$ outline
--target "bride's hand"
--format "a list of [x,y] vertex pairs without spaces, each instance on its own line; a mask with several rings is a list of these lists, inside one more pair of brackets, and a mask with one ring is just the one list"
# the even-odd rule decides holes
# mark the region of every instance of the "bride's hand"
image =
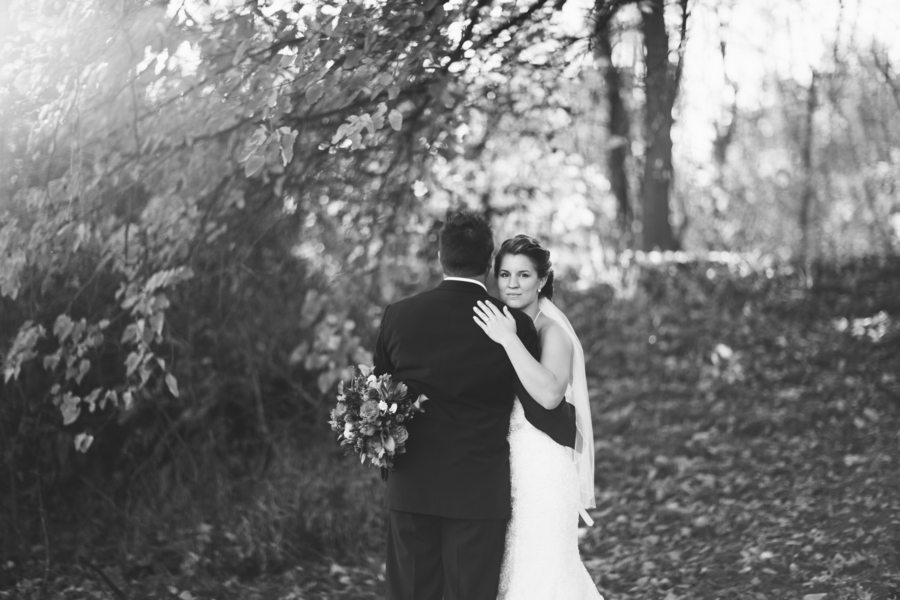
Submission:
[[494,304],[478,301],[476,306],[473,307],[475,314],[473,318],[480,328],[494,341],[502,345],[516,338],[516,324],[515,320],[510,313],[508,308],[504,306],[502,313]]

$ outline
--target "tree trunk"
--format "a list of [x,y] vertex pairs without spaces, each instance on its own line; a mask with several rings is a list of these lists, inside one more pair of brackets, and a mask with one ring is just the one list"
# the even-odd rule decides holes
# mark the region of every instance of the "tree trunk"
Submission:
[[815,197],[815,192],[813,181],[812,149],[814,140],[814,115],[818,104],[817,95],[817,81],[818,75],[814,71],[808,92],[806,112],[805,135],[801,149],[801,162],[803,177],[803,188],[801,196],[801,203],[799,217],[799,224],[801,236],[799,258],[801,264],[808,266],[810,253],[809,246],[810,213]]
[[715,166],[715,178],[712,199],[712,218],[715,224],[714,230],[718,238],[718,245],[723,248],[730,248],[732,240],[722,232],[729,230],[724,225],[731,191],[728,180],[728,151],[734,139],[738,117],[737,99],[738,91],[738,85],[728,76],[727,61],[727,43],[724,31],[727,27],[721,11],[718,11],[720,37],[719,46],[725,83],[732,91],[730,106],[723,106],[720,110],[720,115],[715,122],[715,137],[713,141],[713,154]]
[[[644,117],[646,150],[641,190],[642,198],[642,246],[645,251],[656,250],[676,250],[678,245],[673,234],[670,219],[669,197],[673,179],[671,128],[673,124],[672,112],[680,76],[680,54],[678,65],[674,68],[669,59],[669,37],[665,21],[665,0],[649,0],[643,5],[641,26],[644,40],[645,54],[645,113]],[[686,0],[682,6],[687,17]],[[684,28],[682,28],[682,46],[684,42]]]
[[727,27],[720,12],[719,15],[719,24],[720,38],[719,47],[722,63],[725,85],[731,88],[732,92],[731,102],[727,109],[727,114],[723,113],[721,118],[715,121],[716,136],[713,142],[714,157],[717,171],[717,181],[720,188],[724,189],[724,183],[728,149],[734,138],[738,114],[737,105],[738,85],[729,77],[727,67],[727,43],[723,31]]
[[627,175],[627,163],[630,151],[630,118],[621,95],[622,83],[621,74],[612,61],[612,47],[609,20],[595,20],[594,47],[595,55],[602,61],[607,105],[607,124],[609,136],[606,152],[607,173],[612,191],[617,201],[617,220],[625,248],[631,246],[633,214]]

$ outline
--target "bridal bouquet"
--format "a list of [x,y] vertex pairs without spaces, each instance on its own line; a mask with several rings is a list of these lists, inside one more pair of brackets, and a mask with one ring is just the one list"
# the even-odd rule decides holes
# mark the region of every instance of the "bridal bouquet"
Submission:
[[423,410],[421,404],[428,398],[423,395],[414,398],[403,382],[393,382],[389,374],[374,376],[371,368],[360,364],[356,370],[356,375],[346,384],[342,380],[339,385],[336,407],[331,411],[330,428],[337,433],[340,444],[347,447],[347,454],[355,452],[359,455],[361,463],[381,468],[383,478],[393,467],[393,458],[406,452],[405,445],[409,435],[404,423]]

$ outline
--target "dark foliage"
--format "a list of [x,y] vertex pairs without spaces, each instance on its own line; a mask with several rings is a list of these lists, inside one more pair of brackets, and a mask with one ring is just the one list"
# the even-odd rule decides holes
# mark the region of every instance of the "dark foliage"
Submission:
[[[825,593],[834,598],[891,600],[900,593],[897,452],[896,432],[900,429],[900,262],[864,259],[839,265],[818,264],[813,285],[793,269],[707,261],[667,262],[633,268],[633,284],[616,294],[607,286],[580,292],[562,290],[560,302],[570,316],[585,346],[594,405],[598,500],[593,515],[598,524],[582,537],[582,556],[605,596],[619,598],[756,598]],[[54,576],[43,581],[44,548],[39,544],[2,571],[8,595],[32,599],[43,589],[57,597],[102,597],[109,589],[90,567],[75,567],[74,556],[86,556],[129,594],[158,598],[188,592],[194,597],[380,598],[383,513],[379,478],[340,455],[331,438],[300,448],[296,440],[284,438],[275,443],[277,457],[268,472],[227,483],[217,476],[170,482],[160,474],[128,508],[89,512],[93,518],[49,523]]]

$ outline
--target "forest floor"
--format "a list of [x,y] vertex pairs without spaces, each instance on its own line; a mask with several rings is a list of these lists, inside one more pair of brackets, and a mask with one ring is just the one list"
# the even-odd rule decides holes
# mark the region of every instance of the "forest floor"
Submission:
[[[614,297],[606,288],[566,296],[560,300],[583,339],[594,406],[598,498],[593,527],[582,529],[581,548],[584,562],[606,600],[728,600],[732,599],[863,600],[900,600],[900,268],[896,265],[859,264],[822,272],[811,289],[799,275],[741,270],[739,264],[665,264],[644,273],[636,293]],[[172,571],[141,576],[113,564],[101,564],[97,571],[86,563],[44,573],[39,559],[30,570],[18,565],[0,565],[21,573],[0,598],[117,598],[113,586],[128,598],[361,599],[383,598],[382,560],[376,544],[344,556],[308,555],[252,578],[214,568],[194,569],[180,557]]]

